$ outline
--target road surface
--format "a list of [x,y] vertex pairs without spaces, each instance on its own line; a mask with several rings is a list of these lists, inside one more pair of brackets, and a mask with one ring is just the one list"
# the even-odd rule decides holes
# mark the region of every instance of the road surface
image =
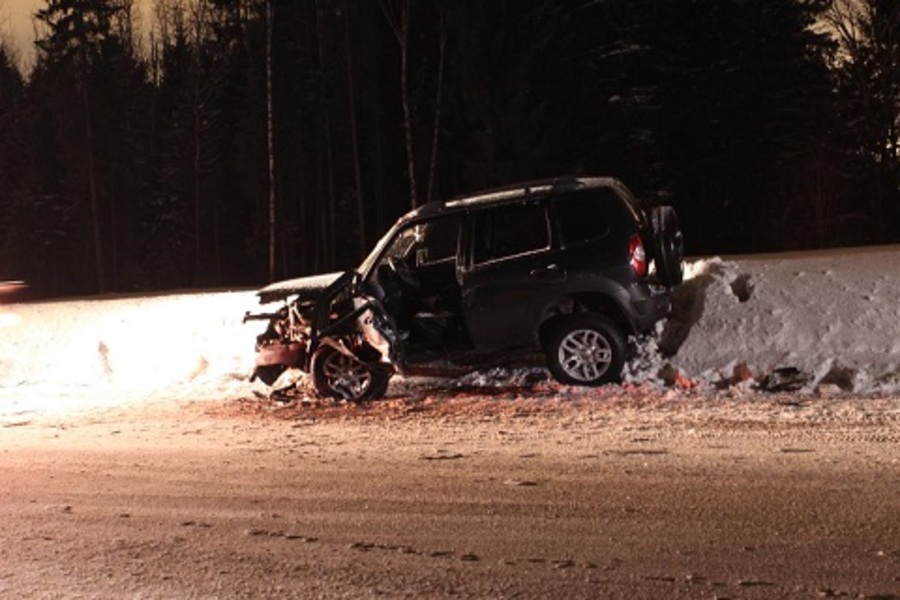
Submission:
[[900,598],[900,400],[768,397],[727,398],[633,392],[531,397],[527,392],[503,390],[486,395],[396,397],[369,407],[272,404],[266,401],[153,404],[55,417],[9,417],[0,422],[0,598],[776,598]]

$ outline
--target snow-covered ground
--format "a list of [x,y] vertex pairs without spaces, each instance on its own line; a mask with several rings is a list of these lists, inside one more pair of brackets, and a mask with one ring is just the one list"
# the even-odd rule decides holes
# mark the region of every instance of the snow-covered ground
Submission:
[[62,411],[73,408],[158,400],[243,398],[252,392],[248,378],[253,361],[253,340],[261,324],[243,325],[243,312],[258,306],[253,291],[243,291],[130,297],[0,305],[0,415],[12,416]]
[[[802,391],[827,390],[861,393],[896,393],[900,385],[900,246],[727,259],[694,259],[687,263],[687,279],[675,295],[675,316],[659,326],[656,338],[642,342],[640,355],[629,371],[628,380],[663,386],[677,372],[691,385],[759,387],[775,369],[796,368]],[[5,420],[84,407],[160,400],[245,398],[264,388],[248,380],[253,358],[253,339],[263,326],[258,322],[242,323],[243,313],[259,308],[253,290],[0,305],[0,414]]]

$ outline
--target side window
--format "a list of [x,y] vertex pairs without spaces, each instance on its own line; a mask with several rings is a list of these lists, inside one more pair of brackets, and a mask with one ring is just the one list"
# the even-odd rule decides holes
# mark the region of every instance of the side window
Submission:
[[454,216],[441,218],[409,226],[400,232],[385,251],[381,262],[391,258],[398,258],[403,260],[413,267],[455,259],[457,251],[457,241],[459,233],[460,221],[459,217]]
[[422,230],[421,242],[416,246],[416,265],[425,265],[454,260],[457,253],[457,244],[460,226],[460,217],[454,216],[441,218],[429,222],[419,226]]
[[416,243],[418,236],[418,226],[411,226],[399,232],[386,249],[380,262],[384,262],[391,258],[405,259],[411,254],[411,249]]
[[608,235],[610,227],[608,214],[611,201],[615,202],[614,198],[608,197],[608,193],[602,191],[593,193],[579,193],[560,198],[556,201],[555,208],[563,245],[567,247],[583,242],[587,242],[599,239]]
[[485,211],[475,214],[473,236],[474,263],[477,264],[549,248],[549,233],[545,207],[538,204],[528,204],[526,205],[513,205]]

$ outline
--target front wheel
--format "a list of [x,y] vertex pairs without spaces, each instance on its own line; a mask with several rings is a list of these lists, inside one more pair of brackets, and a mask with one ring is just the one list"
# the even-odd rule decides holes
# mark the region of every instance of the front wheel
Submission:
[[383,397],[387,390],[390,374],[383,370],[371,367],[354,356],[346,354],[328,345],[324,345],[313,353],[311,371],[312,384],[317,394],[324,397],[340,398],[354,402],[359,402]]
[[608,320],[600,315],[585,313],[565,318],[553,329],[545,344],[545,352],[548,367],[556,380],[562,383],[589,386],[595,386],[620,380],[624,367],[626,355],[626,345],[624,336],[618,328]]

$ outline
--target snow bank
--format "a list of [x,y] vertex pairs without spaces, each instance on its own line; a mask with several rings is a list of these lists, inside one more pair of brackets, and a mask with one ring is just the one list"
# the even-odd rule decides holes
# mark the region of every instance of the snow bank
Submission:
[[758,378],[777,369],[792,367],[808,377],[807,390],[819,384],[829,384],[850,392],[896,392],[900,388],[900,248],[874,248],[725,260],[715,258],[690,262],[685,284],[676,291],[674,315],[660,327],[659,349],[673,365],[698,381],[716,383],[734,377],[735,368],[745,369]]
[[[675,292],[673,317],[659,325],[657,337],[641,341],[640,356],[630,365],[627,381],[661,383],[675,371],[694,384],[714,386],[735,384],[757,386],[776,369],[790,367],[802,376],[805,391],[824,385],[859,393],[900,392],[900,247],[870,249],[730,259],[713,258],[689,261],[686,282]],[[259,308],[255,294],[249,291],[0,305],[0,416],[9,417],[74,407],[120,404],[132,401],[241,398],[253,394],[249,378],[253,360],[253,340],[263,327],[260,322],[241,323],[244,312]]]
[[254,327],[242,323],[243,312],[257,306],[253,292],[224,292],[53,302],[0,306],[0,413],[33,411],[37,405],[42,408],[110,404],[158,399],[225,398],[247,396],[248,378],[253,361]]

